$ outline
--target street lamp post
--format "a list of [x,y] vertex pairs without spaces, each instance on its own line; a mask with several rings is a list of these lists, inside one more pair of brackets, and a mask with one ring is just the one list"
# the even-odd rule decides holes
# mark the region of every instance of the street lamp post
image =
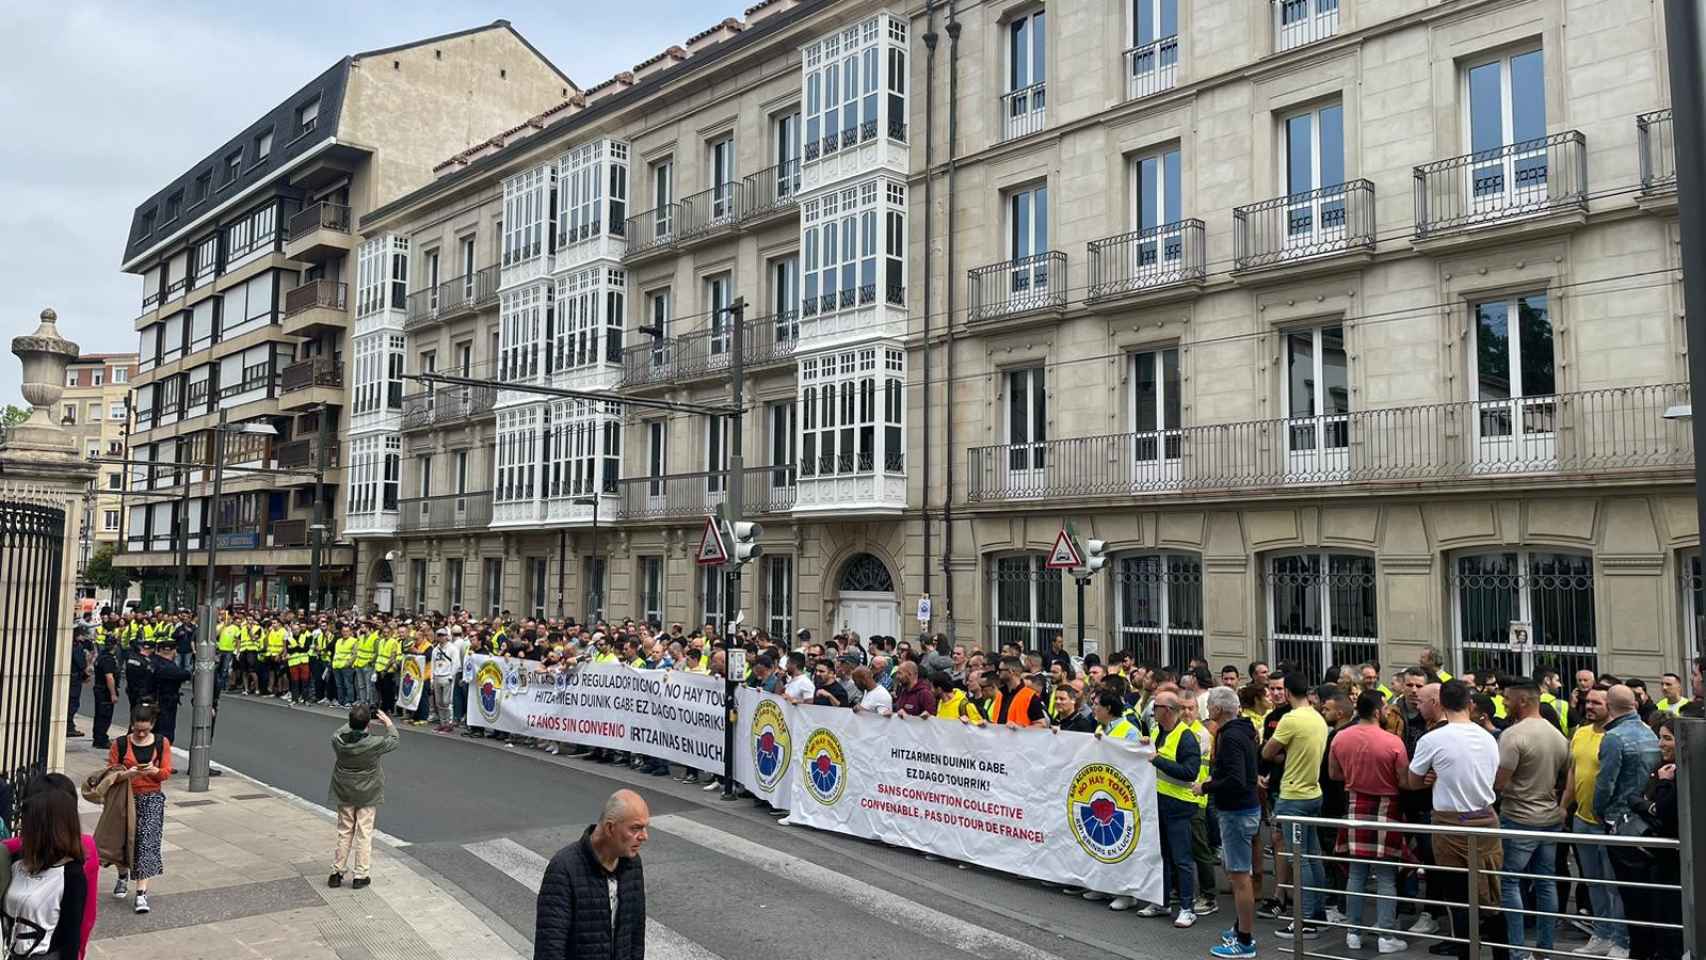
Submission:
[[576,503],[582,505],[590,504],[592,511],[592,554],[591,573],[598,575],[597,584],[596,603],[593,609],[584,613],[592,617],[594,622],[601,618],[603,600],[604,574],[602,563],[599,529],[599,502],[603,484],[601,475],[595,482],[593,496],[577,499]]

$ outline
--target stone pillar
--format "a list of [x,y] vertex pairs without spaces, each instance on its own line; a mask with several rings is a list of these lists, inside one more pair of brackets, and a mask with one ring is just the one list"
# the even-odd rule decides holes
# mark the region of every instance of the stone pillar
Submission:
[[[86,487],[96,479],[99,467],[84,460],[74,438],[58,424],[53,409],[63,394],[67,365],[79,355],[79,346],[58,336],[55,311],[44,308],[36,332],[12,339],[12,352],[23,362],[22,395],[32,408],[30,418],[11,427],[0,442],[0,503],[41,506],[64,511],[59,564],[31,573],[31,563],[6,563],[0,570],[0,596],[42,598],[40,614],[0,616],[0,650],[29,652],[44,642],[51,643],[51,658],[23,657],[7,666],[4,685],[0,687],[1,744],[34,745],[43,722],[49,724],[47,768],[56,772],[64,769],[76,568],[75,531],[80,529]],[[8,700],[41,688],[46,670],[50,672],[50,710],[28,714],[4,708]],[[33,756],[3,759],[21,763],[34,761]],[[17,547],[28,552],[34,547],[27,541]]]

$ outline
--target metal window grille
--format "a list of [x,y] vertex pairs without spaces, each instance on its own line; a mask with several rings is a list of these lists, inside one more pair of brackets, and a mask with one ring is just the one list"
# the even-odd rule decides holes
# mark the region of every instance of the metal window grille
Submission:
[[[1480,675],[1493,672],[1533,676],[1541,669],[1554,668],[1566,677],[1581,669],[1599,670],[1594,607],[1594,576],[1592,558],[1588,555],[1519,550],[1461,555],[1452,562],[1447,576],[1453,607],[1460,669]],[[1532,646],[1513,647],[1510,628],[1513,623],[1529,624]]]
[[1008,643],[1017,643],[1025,650],[1043,650],[1049,648],[1054,638],[1062,635],[1064,630],[1064,599],[1063,578],[1060,571],[1047,569],[1042,553],[996,557],[988,568],[993,609],[992,621],[995,647]]
[[1265,575],[1268,596],[1270,655],[1274,662],[1296,661],[1311,679],[1324,676],[1327,665],[1352,664],[1378,658],[1379,638],[1374,558],[1355,554],[1313,552],[1274,555],[1267,560]]
[[1132,652],[1138,661],[1178,668],[1204,653],[1201,556],[1194,554],[1156,553],[1118,558],[1115,574],[1119,650]]

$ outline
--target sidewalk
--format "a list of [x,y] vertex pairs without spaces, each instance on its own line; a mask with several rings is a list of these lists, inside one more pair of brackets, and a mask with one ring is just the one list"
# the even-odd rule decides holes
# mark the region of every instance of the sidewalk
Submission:
[[[444,888],[450,886],[398,850],[375,839],[372,862],[373,885],[361,891],[325,886],[336,830],[324,811],[283,797],[263,785],[230,773],[212,779],[208,793],[187,792],[187,759],[174,755],[174,774],[166,784],[167,804],[163,849],[165,873],[150,883],[151,914],[135,915],[130,899],[120,902],[109,896],[115,872],[103,869],[99,913],[87,956],[130,960],[372,960],[441,958],[445,960],[519,960],[528,947],[505,926],[501,934]],[[78,782],[105,764],[105,752],[93,750],[87,737],[68,741],[65,772]],[[100,809],[80,800],[86,830],[93,830]]]

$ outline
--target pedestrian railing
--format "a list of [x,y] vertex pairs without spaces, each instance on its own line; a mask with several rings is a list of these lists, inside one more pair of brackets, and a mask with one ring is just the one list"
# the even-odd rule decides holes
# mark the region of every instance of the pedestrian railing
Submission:
[[[1656,956],[1679,956],[1686,923],[1700,923],[1678,877],[1679,840],[1656,836],[1634,837],[1598,832],[1561,832],[1360,819],[1343,819],[1279,814],[1274,817],[1288,848],[1275,851],[1276,863],[1288,861],[1293,879],[1277,888],[1292,891],[1290,920],[1295,934],[1313,926],[1320,934],[1312,943],[1301,935],[1291,937],[1290,954],[1298,960],[1362,960],[1350,950],[1345,935],[1456,944],[1459,955],[1480,959],[1482,947],[1550,957],[1591,957],[1595,954],[1558,948],[1555,931],[1552,946],[1529,943],[1528,927],[1550,921],[1557,928],[1583,917],[1560,910],[1555,892],[1543,900],[1553,909],[1541,909],[1543,885],[1567,882],[1617,893],[1626,907],[1623,918],[1594,918],[1625,926],[1634,944],[1658,944]],[[1534,871],[1529,865],[1546,845],[1591,849],[1594,863],[1606,865],[1612,876],[1561,876]],[[1378,921],[1380,912],[1393,919],[1399,903],[1450,916],[1435,932],[1423,933]],[[1345,829],[1370,832],[1381,850],[1403,848],[1405,857],[1337,854],[1336,838]],[[1346,920],[1307,917],[1307,905],[1342,895]],[[1515,851],[1522,860],[1519,870],[1506,863],[1506,851]],[[1334,937],[1348,949],[1335,953],[1328,945]],[[1376,906],[1376,917],[1365,923],[1370,901]],[[1406,893],[1411,877],[1419,886]],[[1395,841],[1381,834],[1400,834]]]

